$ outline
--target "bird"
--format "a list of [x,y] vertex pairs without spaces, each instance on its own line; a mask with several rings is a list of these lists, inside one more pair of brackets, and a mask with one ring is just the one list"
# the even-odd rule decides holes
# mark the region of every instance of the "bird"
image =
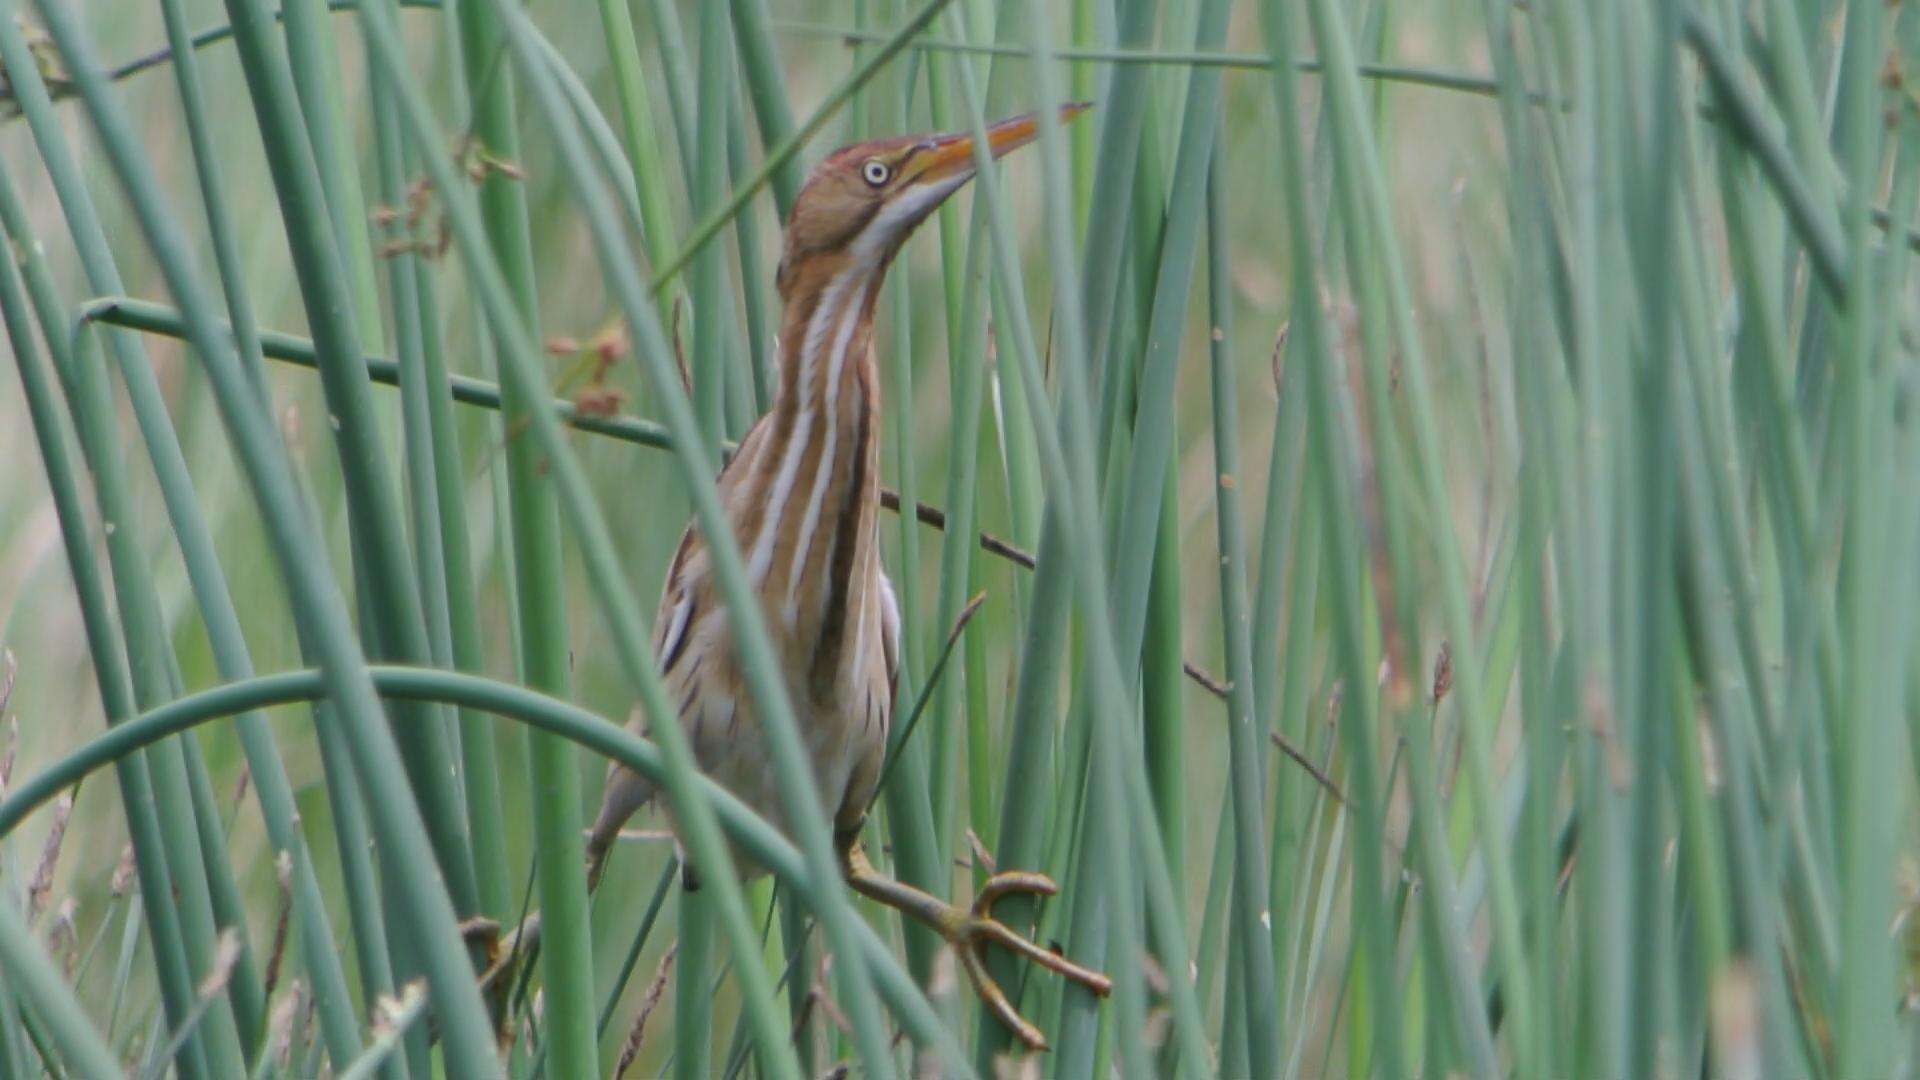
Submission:
[[[1020,1013],[985,968],[987,947],[998,944],[1103,996],[1111,989],[1107,977],[1040,946],[992,917],[995,901],[1013,894],[1051,895],[1058,889],[1044,874],[1007,870],[987,878],[964,909],[876,871],[858,839],[883,775],[901,654],[901,620],[895,593],[881,563],[878,529],[881,388],[873,352],[873,319],[883,280],[905,241],[938,207],[976,175],[975,135],[964,133],[887,137],[839,148],[814,167],[790,206],[775,283],[780,300],[778,384],[769,410],[749,428],[716,483],[775,649],[850,888],[925,923],[950,944],[984,1006],[1030,1048],[1045,1049],[1047,1039]],[[770,756],[744,678],[705,537],[689,523],[670,561],[654,626],[655,656],[700,769],[789,835]],[[595,885],[624,823],[656,794],[652,782],[616,761],[608,767],[602,804],[586,840],[589,887]],[[985,127],[986,153],[997,158],[1036,139],[1040,114],[1029,112]],[[1087,107],[1073,102],[1057,113],[1065,123]],[[628,723],[645,731],[650,719],[637,712]],[[762,869],[741,858],[741,872],[756,877]],[[690,867],[684,885],[697,888],[699,867]]]

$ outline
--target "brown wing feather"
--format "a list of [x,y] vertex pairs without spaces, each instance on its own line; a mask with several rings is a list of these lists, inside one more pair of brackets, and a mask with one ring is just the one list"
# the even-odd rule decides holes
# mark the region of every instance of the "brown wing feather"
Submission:
[[[664,581],[654,626],[653,653],[684,724],[693,721],[688,710],[699,708],[697,682],[701,660],[689,646],[696,638],[710,591],[705,558],[705,542],[695,523],[689,523],[682,535]],[[655,796],[654,783],[618,762],[609,762],[601,807],[589,832],[586,847],[590,888],[596,882],[608,851],[627,820]],[[723,494],[751,469],[741,464],[754,458],[763,436],[764,415],[755,421],[736,451],[723,466],[717,479]],[[627,727],[648,735],[652,722],[637,704],[628,716]],[[712,764],[704,759],[712,755],[695,753],[704,769]]]

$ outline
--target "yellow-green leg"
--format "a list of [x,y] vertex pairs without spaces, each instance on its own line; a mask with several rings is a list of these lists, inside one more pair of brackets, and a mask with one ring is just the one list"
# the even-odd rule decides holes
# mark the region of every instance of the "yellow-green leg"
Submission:
[[1018,893],[1050,897],[1059,887],[1044,874],[1019,871],[998,872],[986,880],[969,909],[948,903],[910,885],[885,876],[874,869],[857,840],[847,836],[841,843],[843,870],[848,884],[861,895],[896,909],[930,927],[954,948],[955,953],[984,1006],[1030,1048],[1043,1051],[1049,1045],[1037,1027],[1021,1015],[987,970],[984,958],[988,945],[996,943],[1105,997],[1112,987],[1106,975],[1084,967],[1038,945],[992,917],[992,908],[1000,898]]

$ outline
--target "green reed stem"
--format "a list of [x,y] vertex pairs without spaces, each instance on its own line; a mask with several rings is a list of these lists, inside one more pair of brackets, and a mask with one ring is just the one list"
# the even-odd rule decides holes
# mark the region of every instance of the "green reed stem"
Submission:
[[1255,690],[1239,490],[1238,415],[1232,376],[1228,231],[1225,210],[1225,149],[1216,141],[1212,149],[1207,192],[1208,308],[1221,595],[1221,616],[1230,691],[1228,710],[1234,846],[1233,940],[1241,965],[1241,994],[1250,1068],[1255,1075],[1276,1075],[1279,1067],[1279,1006],[1273,960],[1271,911],[1267,906],[1268,869],[1264,831],[1266,752],[1253,703]]
[[[51,378],[36,350],[16,263],[0,259],[0,305],[61,530],[63,547],[76,592],[96,682],[110,724],[125,720],[137,712],[123,646],[114,631],[106,586],[87,533],[80,475],[71,456]],[[172,1024],[182,1023],[192,1007],[193,985],[144,754],[116,760],[117,780],[134,851],[136,872],[165,1016]],[[25,229],[24,215],[11,179],[0,171],[0,208],[11,241],[30,254],[25,265],[37,294],[53,288],[43,260]],[[184,1077],[208,1076],[206,1052],[199,1039],[189,1039],[175,1052],[175,1065]]]
[[[99,768],[168,737],[241,712],[295,702],[321,700],[331,692],[325,672],[307,670],[261,676],[179,698],[96,737],[15,786],[0,804],[0,838],[10,833],[33,810]],[[584,709],[525,688],[477,676],[423,668],[377,665],[365,669],[381,694],[398,699],[426,699],[488,712],[566,738],[579,746],[627,765],[650,781],[665,786],[671,769],[660,747]],[[704,776],[695,778],[696,799],[710,809],[732,843],[795,890],[805,893],[817,886],[803,857],[783,835],[747,808],[737,797]],[[856,922],[855,954],[873,971],[877,986],[913,1037],[937,1048],[945,1040],[936,1016],[878,935]],[[827,880],[837,884],[837,872]]]
[[20,993],[49,1032],[68,1068],[78,1075],[104,1077],[123,1074],[121,1064],[90,1021],[54,963],[35,940],[11,898],[0,898],[0,963],[7,968],[9,984]]
[[[597,1069],[590,931],[583,866],[580,771],[571,746],[537,734],[529,740],[528,784],[540,796],[532,800],[535,861],[542,918],[541,960],[546,992],[545,1041],[558,1076],[584,1075]],[[547,477],[551,465],[543,446],[519,434],[547,395],[528,394],[510,379],[503,386],[503,420],[507,434],[507,487],[515,554],[513,583],[519,613],[521,670],[529,685],[558,696],[567,694],[570,652],[558,502]],[[470,104],[473,136],[481,152],[515,163],[520,159],[515,83],[502,27],[492,5],[477,2],[458,5],[456,12]],[[538,335],[538,290],[535,281],[528,210],[521,183],[503,172],[491,169],[479,185],[478,204],[488,248],[497,263],[516,316],[530,335]],[[497,356],[513,348],[496,334],[492,341]],[[432,147],[432,139],[419,135],[422,147]]]
[[[316,546],[285,452],[202,290],[186,240],[161,197],[125,117],[111,97],[107,81],[68,12],[53,6],[43,11],[163,271],[192,328],[193,342],[212,379],[220,408],[272,536],[281,569],[314,642],[342,721],[351,728],[350,747],[384,845],[390,887],[408,915],[416,947],[423,952],[451,1068],[493,1071],[492,1037],[470,968],[454,930],[454,916],[419,809],[412,800],[394,734],[388,730],[339,594]],[[261,26],[236,17],[243,41],[252,37],[253,66],[260,67]],[[324,343],[321,354],[350,355],[357,350],[336,350],[345,341]],[[332,320],[317,321],[337,334],[340,307]],[[258,79],[271,78],[271,71],[257,70]]]
[[[70,409],[95,486],[135,702],[154,705],[178,692],[179,674],[146,554],[139,549],[140,519],[133,505],[113,420],[114,408],[103,370],[91,363],[62,365]],[[204,768],[197,744],[171,743],[146,756],[157,808],[189,966],[196,978],[204,977],[213,961],[220,909],[231,918],[237,895],[219,821],[202,817],[211,807],[194,802],[192,772]],[[9,71],[30,65],[18,78],[35,139],[56,182],[63,210],[85,250],[83,265],[91,284],[118,287],[119,279],[99,219],[20,35],[10,10],[0,12],[0,57],[11,57]],[[230,995],[209,1010],[204,1041],[210,1058],[238,1068],[260,1030],[259,982],[252,978],[230,982]],[[149,438],[179,457],[149,368],[134,399]],[[137,341],[114,340],[122,366],[147,366]],[[175,508],[192,497],[169,485]],[[243,925],[240,929],[244,962],[251,964]],[[184,466],[170,475],[184,478]]]

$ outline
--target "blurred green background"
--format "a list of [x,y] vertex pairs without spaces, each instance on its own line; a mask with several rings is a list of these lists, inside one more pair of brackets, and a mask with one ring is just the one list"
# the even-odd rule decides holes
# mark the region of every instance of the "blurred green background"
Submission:
[[[1230,1074],[1271,1037],[1287,1075],[1478,1071],[1482,1029],[1500,1069],[1525,1074],[1881,1075],[1915,1065],[1907,918],[1919,887],[1909,756],[1919,448],[1911,412],[1913,303],[1900,236],[1919,122],[1900,76],[1916,17],[1900,8],[1863,30],[1857,8],[1812,3],[1552,5],[1375,0],[1345,5],[1231,4],[1219,42],[1206,42],[1201,0],[1157,4],[1146,54],[1113,56],[1120,17],[1102,0],[1027,5],[957,0],[925,36],[860,89],[799,154],[803,167],[854,138],[935,127],[930,79],[958,118],[950,61],[956,36],[1025,48],[1021,18],[1048,18],[1053,42],[1106,56],[1056,60],[1060,88],[1097,105],[1068,135],[1073,236],[1124,215],[1130,255],[1166,240],[1165,204],[1096,205],[1102,109],[1124,79],[1147,82],[1140,176],[1183,175],[1182,122],[1196,71],[1220,77],[1219,280],[1202,242],[1178,344],[1163,517],[1143,655],[1129,658],[1160,814],[1216,1067]],[[945,507],[953,455],[974,454],[978,527],[1033,551],[1042,486],[999,318],[983,356],[952,356],[949,316],[973,190],[901,255],[876,337],[887,402],[883,479],[898,486],[906,447],[918,498]],[[0,640],[19,666],[0,746],[16,784],[102,730],[102,708],[21,384],[1,375]],[[996,838],[1032,574],[976,550],[958,595],[987,594],[923,723],[942,845],[971,866],[968,832]],[[514,179],[528,202],[541,334],[556,395],[594,394],[639,417],[659,417],[569,189],[551,129],[523,91]],[[141,943],[125,979],[115,969],[130,902],[114,882],[128,830],[104,773],[81,788],[36,928],[116,1047],[150,1054],[158,999]],[[273,554],[198,363],[177,339],[146,339],[259,672],[303,667]],[[1272,881],[1257,945],[1231,915],[1233,783],[1227,707],[1196,680],[1164,677],[1176,658],[1230,682],[1217,511],[1224,484],[1242,503],[1263,850]],[[242,71],[228,42],[198,53],[227,200],[261,327],[310,334]],[[661,451],[570,430],[631,583],[648,611],[691,504]],[[457,410],[485,673],[519,682],[503,480],[506,440],[494,413]],[[790,111],[806,118],[907,8],[885,0],[766,0]],[[673,221],[695,224],[686,139],[701,14],[697,4],[634,0],[631,9]],[[187,690],[222,681],[131,416],[118,398],[137,529]],[[327,408],[310,370],[269,367],[273,414],[320,512],[339,581],[352,581],[345,501]],[[281,888],[230,726],[200,730],[256,952],[274,939]],[[120,79],[119,97],[205,269],[213,266],[179,102],[164,63]],[[570,542],[564,581],[571,701],[618,722],[634,696]],[[304,706],[269,713],[355,987],[320,757]],[[1003,165],[1028,307],[1056,393],[1054,302],[1039,154]],[[605,991],[671,847],[643,835],[621,846],[592,914],[597,999]],[[132,297],[173,302],[78,103],[60,105]],[[0,152],[69,303],[90,295],[26,123],[0,121]],[[1292,115],[1266,69],[1268,11],[1291,18],[1298,56],[1324,55],[1329,8],[1359,63],[1355,112],[1329,108],[1328,78],[1301,71]],[[591,6],[540,4],[532,18],[621,131],[606,34]],[[497,378],[460,260],[437,252],[431,308],[455,373]],[[450,19],[402,10],[411,64],[456,149],[464,110]],[[368,63],[350,11],[333,14],[339,114],[377,217]],[[517,902],[536,846],[524,731],[497,724],[505,850]],[[166,41],[155,5],[92,2],[82,21],[109,66],[149,55]],[[922,679],[946,632],[940,533],[921,527],[910,625]],[[780,232],[773,198],[750,201],[757,266],[723,234],[731,318],[765,317],[739,299],[743,272],[770,280]],[[1234,951],[1270,949],[1282,984],[1266,1036],[1245,1028]],[[22,900],[54,820],[44,809],[0,841],[0,883]],[[1122,274],[1124,331],[1091,362],[1101,372],[1139,361],[1152,285]],[[950,412],[955,363],[990,365],[978,446],[956,446]],[[651,935],[599,1049],[610,1068],[673,934]],[[1126,402],[1098,498],[1110,536],[1123,515],[1136,402]],[[996,58],[989,119],[1038,104],[1030,57]],[[647,1076],[667,1069],[677,1015],[668,994],[631,1066]],[[1052,817],[1047,867],[1073,885],[1082,820]],[[1479,666],[1473,703],[1434,694],[1437,668],[1464,652]],[[1060,677],[1059,746],[1086,717],[1081,675]],[[1299,168],[1314,234],[1297,246],[1284,169]],[[582,383],[583,355],[610,328],[620,343],[601,383]],[[730,1047],[738,1001],[730,980],[715,998],[715,1058]],[[1701,56],[1722,52],[1754,112],[1731,105]],[[1315,327],[1302,339],[1300,250],[1314,252]],[[1264,738],[1269,729],[1326,771],[1352,808]],[[1825,241],[1857,298],[1849,308],[1822,287]],[[581,816],[596,806],[603,762],[580,752]],[[1150,1045],[1166,1039],[1165,972],[1151,976]],[[377,238],[356,298],[385,311]],[[389,450],[402,446],[398,395],[375,389]],[[1434,862],[1446,862],[1453,910],[1424,908]],[[685,345],[692,312],[669,297],[660,318]],[[933,992],[950,1019],[964,1006],[950,969]],[[890,573],[902,576],[898,519],[882,519]],[[1516,1023],[1508,986],[1530,975],[1533,1010]],[[821,1069],[846,1049],[814,1018]],[[891,349],[910,342],[911,388],[897,387]],[[1226,384],[1216,388],[1207,353],[1222,325]],[[193,27],[224,23],[220,4],[193,0]],[[1041,801],[1081,807],[1076,774]],[[430,197],[416,227],[432,246],[440,213]],[[738,182],[765,149],[750,123]],[[286,1069],[317,1060],[298,1029]],[[1236,429],[1216,432],[1220,396],[1236,403]],[[1042,929],[1065,935],[1071,888]],[[1117,1054],[1111,1009],[1094,1040]],[[785,968],[776,918],[768,970]],[[1222,441],[1241,464],[1223,481]]]

